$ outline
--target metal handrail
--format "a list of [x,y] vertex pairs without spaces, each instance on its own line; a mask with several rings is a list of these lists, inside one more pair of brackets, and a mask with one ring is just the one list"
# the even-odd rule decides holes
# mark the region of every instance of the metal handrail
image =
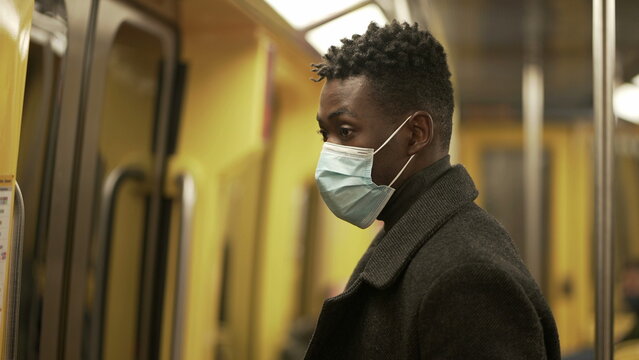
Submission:
[[596,316],[595,345],[596,359],[601,360],[609,360],[613,358],[614,344],[613,339],[614,321],[613,312],[614,300],[613,296],[614,276],[614,232],[612,216],[613,208],[614,131],[615,123],[612,106],[616,46],[615,37],[615,0],[593,0],[593,62],[595,133],[596,205],[597,274],[596,289]]
[[135,166],[122,166],[114,169],[107,177],[102,188],[97,238],[96,246],[94,249],[95,273],[96,285],[93,300],[91,323],[90,346],[90,359],[101,359],[105,316],[105,297],[107,292],[110,256],[114,213],[117,195],[123,184],[126,180],[135,180],[142,183],[147,177],[146,173],[142,168]]
[[524,140],[524,226],[525,230],[524,259],[529,270],[534,279],[540,284],[542,290],[546,290],[546,283],[543,277],[543,244],[542,240],[543,218],[543,141],[544,97],[544,71],[542,51],[543,13],[542,0],[527,0],[526,5],[525,28],[525,47],[522,77],[522,93]]
[[19,184],[15,182],[15,200],[13,212],[13,235],[10,259],[10,273],[9,294],[7,308],[7,339],[5,353],[6,359],[11,360],[15,359],[18,339],[19,323],[20,291],[21,291],[20,282],[22,262],[22,253],[24,237],[24,219],[25,215],[24,200]]
[[177,177],[177,184],[180,190],[181,214],[180,212],[179,233],[178,251],[177,258],[176,295],[174,306],[174,322],[172,338],[172,360],[177,360],[181,359],[182,353],[185,318],[185,312],[187,301],[187,285],[189,277],[190,251],[191,246],[193,218],[196,199],[196,190],[194,178],[189,173],[183,173]]

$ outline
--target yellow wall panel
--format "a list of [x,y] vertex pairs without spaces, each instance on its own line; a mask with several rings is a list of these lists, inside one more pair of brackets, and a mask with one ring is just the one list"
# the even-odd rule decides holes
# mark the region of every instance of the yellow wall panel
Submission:
[[[314,172],[322,145],[321,137],[317,134],[318,126],[316,120],[317,107],[322,84],[311,81],[310,63],[317,60],[303,57],[282,46],[276,58],[276,100],[273,138],[269,161],[268,190],[265,218],[265,231],[263,239],[262,268],[259,284],[259,333],[255,354],[257,359],[277,359],[286,340],[298,308],[296,301],[299,288],[300,267],[298,254],[302,233],[300,227],[304,222],[306,192],[314,188]],[[326,289],[338,287],[338,292],[350,275],[355,265],[374,236],[376,228],[362,230],[334,217],[321,201],[321,218],[318,240],[322,249],[319,254],[321,273],[317,281]]]
[[[187,89],[184,101],[184,111],[179,130],[177,153],[171,160],[168,181],[171,188],[176,174],[184,171],[192,173],[196,182],[197,199],[192,236],[190,270],[187,300],[187,313],[183,343],[183,357],[189,359],[213,358],[216,344],[218,340],[217,318],[219,309],[222,243],[224,223],[224,195],[222,191],[221,178],[225,171],[242,159],[261,150],[263,146],[262,129],[267,51],[250,28],[230,32],[215,28],[186,30],[183,34],[183,59],[188,65]],[[174,277],[175,268],[169,268],[169,278]],[[163,357],[166,358],[168,349],[164,348]],[[167,319],[166,327],[173,320]],[[167,297],[172,294],[167,289]],[[165,331],[164,338],[169,337]]]
[[[16,174],[25,83],[31,23],[34,1],[5,0],[0,3],[0,85],[0,144],[0,178],[13,184]],[[5,330],[5,315],[8,278],[8,266],[11,259],[11,248],[10,243],[6,244],[8,256],[0,264],[2,268],[0,272],[0,306],[2,310],[0,318],[0,353],[4,353],[6,335]],[[4,234],[4,242],[11,238],[8,234]],[[12,210],[8,209],[11,215]]]
[[9,0],[1,2],[0,9],[0,52],[0,85],[0,111],[2,115],[0,122],[0,175],[15,175],[18,153],[23,100],[31,21],[34,3],[30,1]]
[[282,341],[286,338],[287,332],[293,316],[295,280],[297,276],[297,252],[300,239],[299,224],[303,217],[303,206],[300,202],[314,171],[315,157],[321,147],[321,142],[315,133],[317,127],[315,123],[316,108],[314,103],[319,93],[319,86],[309,81],[308,63],[292,60],[283,53],[278,53],[276,60],[276,80],[274,122],[274,128],[269,161],[267,202],[263,216],[265,217],[265,232],[262,239],[262,254],[259,287],[259,331],[256,355],[258,359],[269,359],[276,358]]

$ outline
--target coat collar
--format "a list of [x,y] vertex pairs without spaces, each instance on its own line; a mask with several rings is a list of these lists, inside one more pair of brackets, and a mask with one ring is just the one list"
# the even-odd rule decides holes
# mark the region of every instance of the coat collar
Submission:
[[398,277],[411,260],[420,247],[449,219],[463,206],[471,202],[477,197],[478,193],[471,178],[463,166],[455,165],[437,180],[430,188],[425,191],[403,216],[380,240],[360,276],[362,280],[377,288],[383,289],[389,287]]

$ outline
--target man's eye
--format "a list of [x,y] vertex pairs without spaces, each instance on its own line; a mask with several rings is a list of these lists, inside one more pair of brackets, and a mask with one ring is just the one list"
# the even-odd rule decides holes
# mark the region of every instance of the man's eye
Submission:
[[352,133],[352,129],[344,127],[341,127],[339,130],[339,135],[343,138],[345,138],[351,135]]
[[324,142],[327,141],[327,137],[328,135],[326,131],[321,129],[319,129],[318,131],[317,129],[317,134],[319,134],[322,138],[322,139]]

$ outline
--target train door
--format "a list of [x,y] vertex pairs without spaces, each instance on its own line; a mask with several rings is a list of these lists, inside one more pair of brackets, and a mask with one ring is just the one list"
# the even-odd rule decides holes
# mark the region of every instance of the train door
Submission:
[[95,36],[92,46],[91,68],[88,78],[86,117],[81,134],[81,150],[79,154],[78,189],[71,255],[65,341],[65,359],[144,359],[153,355],[157,325],[154,310],[160,308],[153,294],[161,283],[162,274],[156,274],[158,240],[162,203],[162,182],[165,164],[168,123],[176,58],[176,38],[173,29],[136,9],[115,1],[100,1],[97,10]]
[[22,359],[35,359],[37,355],[43,302],[47,241],[46,231],[48,224],[54,169],[56,140],[59,129],[59,111],[60,89],[64,57],[67,50],[67,26],[64,17],[64,10],[58,1],[47,4],[38,1],[33,17],[22,118],[20,144],[18,160],[17,179],[24,195],[25,211],[22,258],[21,284],[18,344],[18,356]]

